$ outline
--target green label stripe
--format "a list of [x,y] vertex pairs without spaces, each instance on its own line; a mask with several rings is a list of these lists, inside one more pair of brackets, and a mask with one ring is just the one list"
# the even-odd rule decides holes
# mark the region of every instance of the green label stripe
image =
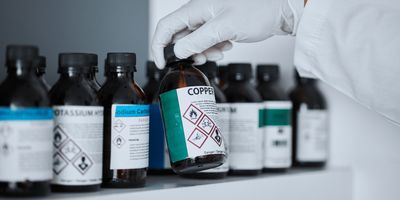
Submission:
[[180,109],[179,102],[176,90],[174,90],[161,94],[160,96],[162,109],[163,119],[165,130],[170,156],[171,161],[174,162],[186,159],[188,156],[188,154],[182,121]]
[[291,110],[287,109],[264,109],[264,126],[279,126],[290,125],[291,119]]
[[265,111],[267,110],[263,109],[259,109],[258,112],[259,110],[258,115],[258,123],[259,121],[258,126],[259,128],[264,126],[266,125],[264,125],[266,121],[265,116],[266,118]]

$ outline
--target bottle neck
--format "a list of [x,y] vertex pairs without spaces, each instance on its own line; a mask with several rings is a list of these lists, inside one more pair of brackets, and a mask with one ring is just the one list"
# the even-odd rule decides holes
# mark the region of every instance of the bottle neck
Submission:
[[134,73],[132,72],[110,72],[105,76],[107,76],[107,80],[120,80],[133,81],[134,79]]
[[7,66],[7,73],[9,77],[13,77],[20,78],[26,77],[35,76],[35,71],[31,65],[30,63],[17,62]]
[[193,61],[188,59],[184,59],[182,60],[176,61],[171,63],[167,63],[167,66],[173,70],[184,70],[186,68],[192,67]]
[[70,71],[66,72],[62,72],[60,75],[60,79],[72,79],[85,80],[89,80],[90,73],[85,73],[79,72]]
[[297,80],[297,84],[301,86],[314,86],[315,84],[315,80],[309,79],[303,79],[301,78]]
[[258,85],[264,85],[262,86],[271,85],[275,85],[279,82],[277,81],[270,81],[258,80]]

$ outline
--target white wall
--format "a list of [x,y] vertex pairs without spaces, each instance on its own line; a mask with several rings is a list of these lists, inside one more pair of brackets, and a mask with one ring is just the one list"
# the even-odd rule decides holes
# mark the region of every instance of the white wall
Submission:
[[[324,93],[328,101],[331,115],[330,123],[331,127],[331,154],[330,165],[342,165],[351,166],[354,170],[354,199],[358,200],[389,199],[400,199],[400,191],[397,184],[400,179],[400,127],[395,126],[373,112],[364,108],[325,84],[321,84],[321,89]],[[279,63],[282,68],[282,78],[283,84],[287,90],[293,85],[293,56],[294,38],[286,37],[276,37],[263,42],[251,44],[234,44],[234,49],[227,53],[221,63],[226,63],[238,61],[252,62],[253,64],[260,63]],[[157,23],[159,19],[176,9],[188,0],[150,0],[150,39],[154,31]]]

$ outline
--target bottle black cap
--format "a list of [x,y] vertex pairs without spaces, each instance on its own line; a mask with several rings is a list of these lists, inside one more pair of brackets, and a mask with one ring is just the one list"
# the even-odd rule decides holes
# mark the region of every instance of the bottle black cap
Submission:
[[6,67],[10,67],[16,63],[14,62],[26,62],[32,64],[33,60],[39,55],[39,51],[38,47],[29,45],[8,45],[6,48]]
[[107,55],[105,69],[105,73],[106,75],[111,72],[132,72],[136,71],[136,54],[134,53],[108,53]]
[[98,55],[96,54],[90,53],[88,54],[89,58],[91,64],[90,64],[92,68],[93,72],[98,72]]
[[279,67],[277,64],[263,64],[257,66],[257,80],[260,82],[274,82],[278,80],[280,76]]
[[38,56],[33,62],[34,63],[33,65],[36,70],[37,74],[44,74],[46,69],[46,57],[42,56]]
[[252,77],[252,67],[250,63],[232,63],[228,65],[228,79],[234,81],[242,81],[250,80]]
[[216,62],[211,61],[207,61],[205,64],[201,65],[195,66],[197,68],[209,78],[209,79],[216,78],[217,74],[218,67],[216,63]]
[[168,64],[169,64],[180,61],[184,60],[193,62],[194,61],[190,58],[184,59],[180,59],[175,55],[174,48],[175,44],[171,44],[167,45],[164,49],[164,57],[166,61],[166,62],[168,68]]
[[316,82],[316,79],[308,78],[300,77],[300,76],[297,70],[295,68],[294,73],[295,79],[298,84],[312,84]]
[[59,56],[59,64],[58,73],[64,73],[73,70],[77,72],[86,73],[90,73],[91,66],[90,57],[85,53],[60,53]]

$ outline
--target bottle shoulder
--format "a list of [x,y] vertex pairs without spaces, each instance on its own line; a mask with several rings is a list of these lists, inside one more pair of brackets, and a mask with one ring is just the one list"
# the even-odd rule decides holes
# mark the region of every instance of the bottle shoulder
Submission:
[[210,86],[210,84],[208,80],[203,73],[202,73],[197,69],[193,67],[189,67],[182,70],[171,70],[166,74],[161,82],[160,87],[160,91],[159,89],[160,94],[168,91],[173,90],[180,88],[194,86]]
[[270,100],[271,101],[287,100],[289,99],[287,94],[286,94],[282,88],[277,85],[258,84],[256,88],[260,95],[263,100],[266,101]]
[[143,91],[136,83],[132,81],[127,81],[129,82],[106,82],[103,86],[98,92],[98,96],[103,106],[105,106],[113,104],[144,104],[145,102],[145,95]]
[[3,98],[0,98],[0,106],[11,106],[9,105],[24,107],[46,107],[50,106],[50,101],[47,94],[47,91],[43,88],[39,79],[35,77],[30,78],[26,79],[21,79],[11,78],[7,77],[0,85],[0,96]]
[[301,105],[301,104],[305,104],[311,109],[326,109],[327,107],[326,101],[322,93],[314,86],[297,86],[290,92],[289,96],[295,107],[297,107]]
[[53,105],[79,105],[96,106],[100,105],[97,97],[96,92],[90,85],[88,81],[84,80],[58,80],[54,86],[51,89],[49,93],[50,99]]
[[261,96],[260,95],[256,89],[249,83],[228,83],[227,87],[224,89],[224,93],[226,97],[228,102],[261,102],[262,100]]

